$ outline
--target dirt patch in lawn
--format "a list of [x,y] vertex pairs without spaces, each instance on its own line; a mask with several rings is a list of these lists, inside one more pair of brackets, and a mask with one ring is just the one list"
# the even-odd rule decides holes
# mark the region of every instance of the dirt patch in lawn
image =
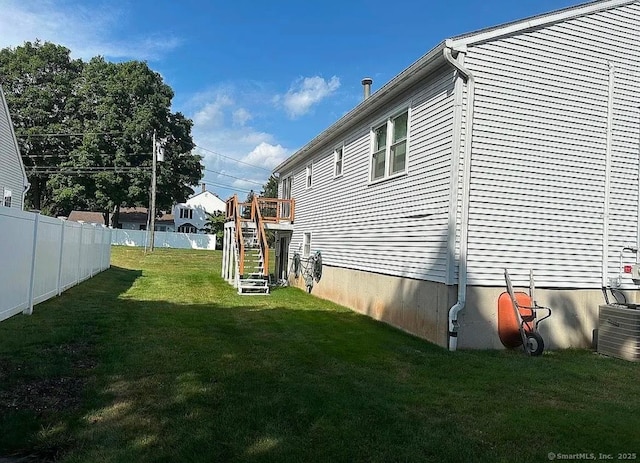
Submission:
[[83,372],[95,368],[97,361],[93,358],[91,348],[88,343],[79,342],[63,344],[57,346],[44,348],[39,352],[42,358],[57,362],[61,359],[71,367],[71,374],[50,377],[36,378],[24,377],[25,373],[21,364],[13,362],[6,358],[0,358],[0,382],[4,382],[9,386],[0,390],[0,413],[7,410],[22,411],[31,411],[39,415],[77,408],[80,403],[83,390],[88,380],[87,375]]

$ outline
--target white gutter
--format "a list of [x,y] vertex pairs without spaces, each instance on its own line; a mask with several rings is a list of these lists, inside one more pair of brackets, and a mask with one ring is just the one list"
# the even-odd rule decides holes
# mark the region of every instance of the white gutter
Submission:
[[[465,126],[465,138],[464,167],[462,179],[462,210],[460,244],[460,256],[458,276],[458,299],[456,304],[449,309],[448,320],[448,345],[450,351],[456,351],[458,342],[458,313],[464,309],[466,304],[467,270],[467,254],[469,206],[472,142],[472,137],[475,91],[475,80],[473,74],[452,56],[452,50],[451,41],[447,39],[443,53],[445,60],[451,64],[466,81],[467,85],[466,115]],[[467,47],[459,51],[460,59],[462,60]]]
[[611,167],[612,159],[612,144],[613,122],[614,96],[615,68],[609,61],[609,79],[608,98],[607,121],[606,142],[605,165],[604,205],[603,210],[603,232],[602,255],[602,288],[609,286],[608,275],[609,247],[610,204]]

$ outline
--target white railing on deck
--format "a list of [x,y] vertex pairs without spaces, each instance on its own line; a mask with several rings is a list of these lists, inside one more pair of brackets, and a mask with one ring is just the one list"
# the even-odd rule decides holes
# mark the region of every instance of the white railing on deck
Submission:
[[13,208],[0,207],[0,321],[22,312],[31,315],[34,305],[50,298],[108,268],[110,264],[111,248],[111,230],[103,226],[71,222]]

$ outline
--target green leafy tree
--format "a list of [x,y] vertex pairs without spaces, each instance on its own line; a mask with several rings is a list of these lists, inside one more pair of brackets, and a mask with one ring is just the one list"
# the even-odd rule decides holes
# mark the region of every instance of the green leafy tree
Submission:
[[[152,156],[152,136],[155,130],[158,139],[164,141],[165,161],[157,164],[157,210],[169,209],[173,203],[184,201],[193,191],[188,185],[197,184],[202,176],[201,158],[191,153],[194,147],[191,135],[192,122],[181,114],[170,112],[173,90],[146,63],[135,61],[112,63],[99,56],[87,62],[69,59],[69,49],[49,43],[27,43],[23,47],[0,49],[0,83],[5,89],[17,131],[20,136],[21,150],[32,186],[29,196],[31,206],[52,214],[67,214],[73,209],[87,209],[103,212],[106,224],[114,212],[116,217],[121,206],[145,206],[149,204]],[[81,136],[41,136],[49,133],[64,134],[77,133]]]
[[[82,130],[82,124],[78,112],[80,99],[76,91],[76,84],[83,67],[82,61],[70,59],[70,50],[63,46],[36,41],[26,43],[20,47],[0,49],[0,81],[5,93],[31,187],[26,198],[27,207],[50,212],[55,208],[53,194],[49,184],[50,174],[56,167],[79,142],[79,137],[58,136]],[[46,137],[42,134],[55,134]]]
[[207,220],[205,223],[204,228],[200,230],[209,234],[213,234],[217,236],[216,242],[221,243],[224,237],[224,226],[226,215],[223,211],[217,211],[213,213],[207,213]]
[[278,198],[278,179],[273,175],[271,175],[268,180],[263,186],[263,190],[260,194],[261,197],[272,198]]
[[165,160],[157,163],[157,211],[169,209],[174,202],[182,202],[194,192],[188,185],[197,183],[202,176],[201,157],[190,154],[194,146],[191,135],[192,122],[181,114],[170,111],[173,92],[160,75],[149,68],[146,63],[135,61],[120,63],[111,63],[98,56],[85,65],[78,89],[81,99],[81,110],[87,131],[108,135],[86,136],[81,146],[70,154],[70,158],[63,166],[106,171],[71,177],[63,174],[55,177],[54,194],[59,203],[68,209],[70,200],[76,203],[81,202],[91,209],[103,212],[106,224],[112,212],[117,223],[120,206],[145,206],[149,203],[152,157],[152,133],[156,132],[157,139],[163,141]]

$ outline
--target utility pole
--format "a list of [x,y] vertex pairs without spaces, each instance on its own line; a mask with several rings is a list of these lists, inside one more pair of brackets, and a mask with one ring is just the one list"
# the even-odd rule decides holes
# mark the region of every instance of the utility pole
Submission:
[[154,249],[155,233],[155,226],[156,204],[156,189],[157,181],[156,177],[157,159],[156,133],[155,129],[153,133],[152,146],[152,172],[151,195],[150,222],[150,246],[149,248],[152,253]]

